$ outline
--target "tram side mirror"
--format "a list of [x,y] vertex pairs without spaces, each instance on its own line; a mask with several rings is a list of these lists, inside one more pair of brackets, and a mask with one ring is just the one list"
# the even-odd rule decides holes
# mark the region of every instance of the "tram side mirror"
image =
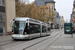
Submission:
[[10,25],[12,28],[12,25],[11,24],[13,20],[10,21]]
[[14,20],[14,19],[10,21],[10,25],[12,28],[12,23]]

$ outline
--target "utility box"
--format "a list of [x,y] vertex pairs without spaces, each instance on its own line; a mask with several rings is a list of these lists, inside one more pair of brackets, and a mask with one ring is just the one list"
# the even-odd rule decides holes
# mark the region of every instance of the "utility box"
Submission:
[[64,26],[64,34],[72,34],[72,23],[65,23]]

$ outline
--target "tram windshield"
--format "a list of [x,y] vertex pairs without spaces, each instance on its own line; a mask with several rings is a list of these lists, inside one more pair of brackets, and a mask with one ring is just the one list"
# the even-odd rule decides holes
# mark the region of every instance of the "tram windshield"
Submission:
[[25,26],[25,21],[15,21],[13,25],[14,34],[22,34],[24,30]]

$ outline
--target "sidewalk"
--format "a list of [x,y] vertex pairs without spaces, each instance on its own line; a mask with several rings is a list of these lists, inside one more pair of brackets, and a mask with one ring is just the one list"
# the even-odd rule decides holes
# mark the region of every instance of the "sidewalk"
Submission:
[[0,36],[0,42],[9,40],[13,39],[11,37],[11,35],[8,35],[6,36]]
[[47,46],[46,50],[75,50],[75,35],[74,33],[72,38],[71,35],[67,34],[62,34],[61,37],[54,42],[48,47]]

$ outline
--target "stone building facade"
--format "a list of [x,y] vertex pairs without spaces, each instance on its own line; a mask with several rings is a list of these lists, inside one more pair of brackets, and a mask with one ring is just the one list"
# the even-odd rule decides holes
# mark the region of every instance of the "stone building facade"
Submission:
[[65,21],[64,20],[63,16],[60,16],[59,19],[59,28],[63,28],[64,26]]
[[0,34],[5,35],[10,34],[8,33],[12,31],[12,28],[10,26],[10,21],[15,18],[15,0],[0,0]]
[[[40,5],[44,5],[45,6],[50,5],[53,10],[50,11],[55,13],[55,1],[53,0],[36,0],[36,6],[40,7]],[[55,17],[57,16],[52,17],[54,18],[50,18],[53,19],[53,22],[51,21],[48,22],[50,23],[52,28],[56,27],[55,26],[55,20],[56,22]]]
[[59,28],[59,23],[60,17],[59,16],[59,12],[55,11],[55,17],[56,15],[55,20],[55,28]]
[[75,22],[75,0],[74,0],[73,7],[72,13],[71,16],[71,23]]

